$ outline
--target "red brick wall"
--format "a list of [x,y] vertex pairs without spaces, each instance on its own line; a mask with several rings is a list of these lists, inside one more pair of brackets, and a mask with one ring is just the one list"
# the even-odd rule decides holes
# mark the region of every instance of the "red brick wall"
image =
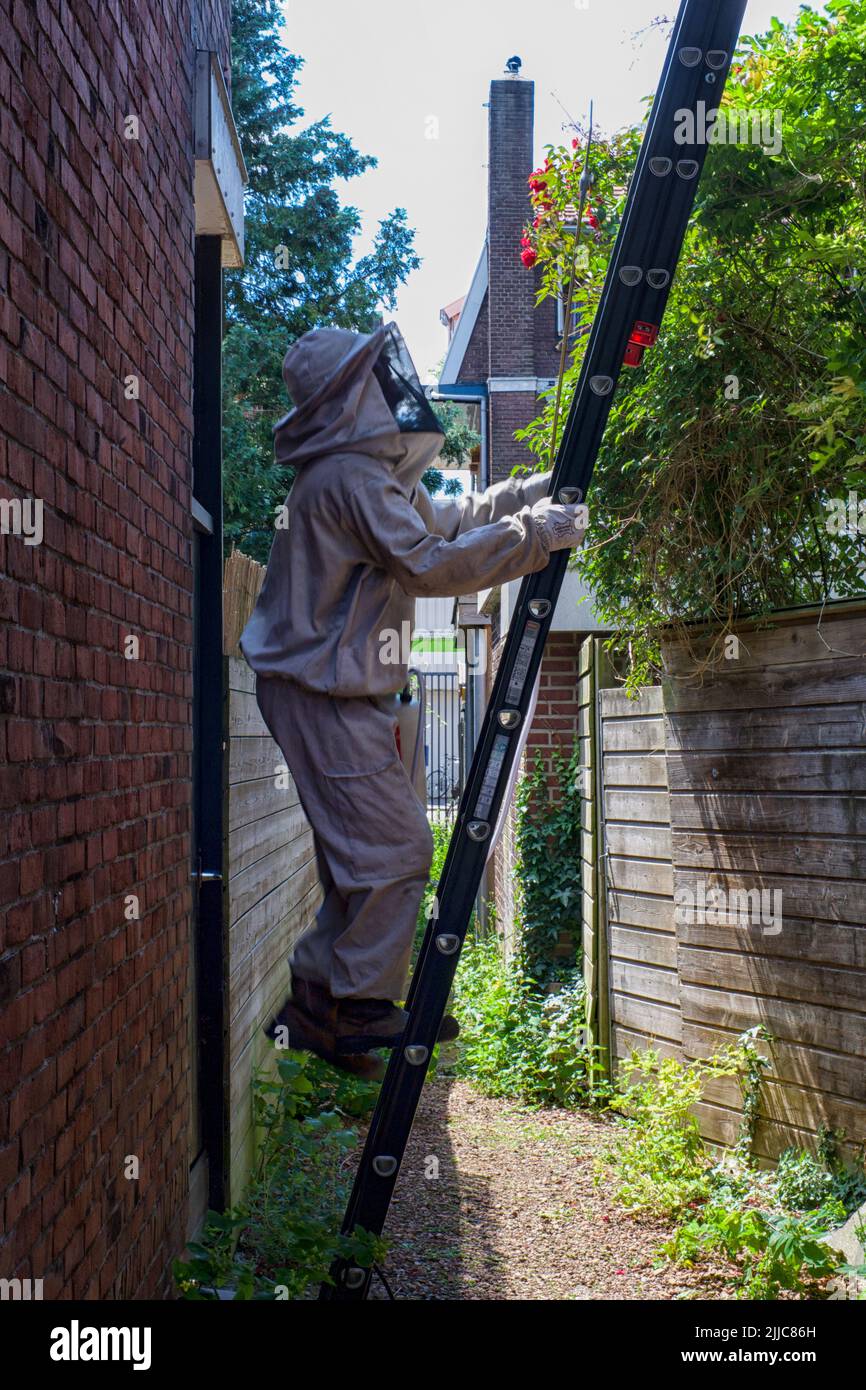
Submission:
[[489,360],[489,330],[488,295],[486,294],[479,310],[477,319],[458,374],[458,382],[463,383],[479,384],[487,381]]
[[[190,1053],[188,1043],[191,624],[191,468],[194,209],[192,106],[195,47],[211,47],[228,58],[228,0],[176,4],[4,0],[0,13],[0,496],[43,499],[44,541],[31,547],[15,536],[0,537],[0,757],[8,764],[2,779],[0,994],[0,1276],[43,1278],[46,1298],[144,1298],[169,1292],[169,1261],[185,1244]],[[124,920],[126,894],[140,896],[140,921]],[[124,117],[139,116],[140,140],[123,139]],[[140,377],[140,400],[124,399],[124,377]],[[140,660],[123,658],[128,634],[140,639]],[[128,1154],[141,1161],[138,1181],[123,1176]]]
[[534,84],[527,81],[506,79],[491,82],[489,114],[488,212],[489,296],[490,335],[489,344],[489,376],[534,376],[533,323],[535,296],[534,276],[527,272],[520,259],[520,240],[524,226],[530,215],[528,178],[532,171]]
[[530,423],[539,412],[539,404],[534,392],[502,392],[492,391],[489,398],[490,419],[491,481],[497,481],[509,477],[518,464],[534,469],[538,466],[538,461],[525,444],[514,439],[514,431]]
[[[524,767],[528,759],[532,765],[540,756],[552,774],[551,756],[556,745],[570,757],[578,731],[578,706],[577,701],[578,657],[581,638],[578,634],[554,632],[549,636],[542,661],[538,700],[524,755]],[[497,928],[507,942],[513,941],[514,883],[513,839],[513,811],[509,811],[502,838],[494,853],[493,878],[495,911]],[[504,647],[504,638],[498,645],[491,662],[494,675]],[[556,782],[549,780],[548,784],[555,796]]]
[[577,736],[578,718],[577,688],[578,676],[578,658],[581,635],[575,632],[552,632],[548,638],[541,668],[541,681],[533,724],[527,740],[528,754],[533,761],[540,755],[550,768],[550,756],[557,745],[569,756]]

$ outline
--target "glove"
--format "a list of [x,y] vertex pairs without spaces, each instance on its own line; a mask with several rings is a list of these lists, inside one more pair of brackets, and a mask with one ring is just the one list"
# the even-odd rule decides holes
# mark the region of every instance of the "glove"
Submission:
[[588,522],[588,507],[584,504],[565,504],[557,503],[549,496],[541,499],[532,506],[531,510],[534,522],[550,552],[579,546],[583,540]]

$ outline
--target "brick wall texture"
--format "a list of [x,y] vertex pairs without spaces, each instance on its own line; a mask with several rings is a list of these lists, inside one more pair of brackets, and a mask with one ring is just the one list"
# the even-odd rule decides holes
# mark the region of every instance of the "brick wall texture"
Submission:
[[[0,1000],[0,1277],[42,1278],[45,1298],[148,1298],[168,1295],[170,1259],[184,1247],[189,1155],[190,758],[192,601],[190,493],[191,475],[194,215],[192,102],[196,47],[215,49],[228,64],[229,0],[75,0],[0,0],[0,497],[43,500],[44,540],[32,546],[16,535],[0,535],[0,755],[5,765],[2,783]],[[123,380],[133,374],[140,380],[140,399],[126,399]],[[140,918],[127,921],[127,894],[139,897]],[[123,137],[129,115],[139,118],[139,139]],[[124,1176],[128,1155],[141,1164],[138,1181]],[[127,638],[139,640],[139,659],[124,659]]]
[[[554,632],[549,636],[542,661],[539,692],[533,723],[527,738],[524,760],[534,764],[539,757],[545,764],[548,774],[548,784],[554,797],[557,791],[551,761],[554,748],[558,746],[569,757],[578,735],[578,715],[577,692],[579,647],[582,639],[578,633]],[[508,814],[501,839],[494,853],[493,884],[497,929],[510,948],[514,933],[514,891],[515,869],[512,807]],[[507,639],[502,637],[495,648],[491,664],[494,677]]]

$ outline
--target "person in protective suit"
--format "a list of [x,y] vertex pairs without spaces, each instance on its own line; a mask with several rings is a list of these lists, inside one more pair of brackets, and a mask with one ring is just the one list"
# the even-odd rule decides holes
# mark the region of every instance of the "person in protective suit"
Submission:
[[[428,879],[434,845],[428,820],[400,757],[395,738],[394,695],[408,682],[407,666],[394,659],[418,596],[457,596],[508,581],[546,567],[550,551],[580,544],[579,508],[551,502],[548,473],[498,483],[482,494],[433,499],[420,480],[441,450],[443,435],[395,324],[365,334],[331,328],[309,331],[286,354],[282,374],[295,407],[274,427],[276,460],[297,469],[258,601],[241,639],[241,649],[257,677],[255,695],[265,722],[283,753],[312,831],[324,897],[313,927],[298,942],[291,957],[292,995],[267,1031],[288,1028],[288,1045],[313,1051],[333,1063],[363,1076],[381,1075],[382,1061],[365,1054],[397,1045],[407,1017],[394,1001],[403,999],[417,915]],[[457,1023],[446,1017],[440,1038],[456,1037]]]

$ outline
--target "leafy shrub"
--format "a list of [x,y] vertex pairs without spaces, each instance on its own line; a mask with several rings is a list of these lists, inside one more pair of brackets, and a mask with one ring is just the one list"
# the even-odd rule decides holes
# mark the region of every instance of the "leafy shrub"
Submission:
[[[651,1050],[631,1054],[610,1105],[627,1119],[630,1127],[613,1154],[618,1197],[631,1209],[682,1221],[661,1253],[687,1266],[712,1253],[724,1255],[738,1268],[733,1285],[738,1298],[775,1300],[782,1290],[803,1290],[806,1281],[825,1278],[837,1271],[838,1256],[823,1243],[828,1233],[845,1219],[847,1210],[840,1191],[856,1191],[856,1184],[840,1165],[829,1166],[826,1141],[819,1157],[789,1148],[773,1172],[752,1167],[751,1146],[758,1111],[759,1089],[766,1060],[757,1053],[758,1030],[750,1030],[733,1045],[702,1061],[682,1062]],[[738,1075],[744,1095],[740,1141],[719,1163],[714,1161],[702,1139],[692,1110],[708,1077]],[[625,1084],[635,1074],[639,1081]]]
[[808,1151],[788,1148],[780,1155],[775,1173],[779,1200],[786,1209],[793,1211],[801,1211],[819,1206],[830,1197],[834,1189],[834,1177],[824,1165]]
[[[789,27],[774,21],[767,35],[742,38],[723,98],[722,111],[779,111],[784,135],[784,150],[769,156],[755,143],[712,143],[659,340],[642,367],[621,377],[593,479],[591,542],[575,555],[574,564],[593,590],[595,606],[629,650],[631,685],[643,684],[659,662],[658,634],[671,623],[689,646],[695,622],[711,624],[716,647],[738,617],[862,592],[860,537],[828,525],[850,491],[866,490],[866,337],[863,310],[866,184],[850,175],[864,159],[862,100],[866,14],[861,0],[829,0],[825,11],[805,4]],[[594,226],[584,234],[577,300],[582,328],[594,315],[625,204],[640,132],[633,128],[592,146]],[[566,207],[577,204],[582,151],[551,147],[533,198],[542,297],[560,292],[573,239]],[[550,390],[541,416],[518,435],[547,466],[559,387]],[[560,417],[570,404],[589,338],[580,332],[562,384]]]
[[[653,1049],[633,1053],[622,1065],[619,1083],[609,1106],[627,1119],[628,1126],[613,1155],[618,1197],[628,1208],[668,1217],[709,1196],[712,1161],[701,1137],[692,1109],[701,1096],[705,1080],[711,1076],[736,1075],[741,1071],[742,1059],[737,1049],[730,1049],[704,1061],[683,1062],[673,1057],[662,1057]],[[627,1079],[636,1076],[640,1079],[626,1084]]]
[[459,965],[454,995],[454,1008],[461,1025],[458,1073],[475,1083],[486,1095],[513,1097],[529,1104],[573,1106],[590,1100],[595,1061],[584,1040],[584,985],[575,972],[552,994],[544,994],[516,963],[505,961],[496,937],[479,940],[468,940]]
[[[540,757],[518,782],[515,797],[515,904],[519,927],[517,953],[521,969],[541,985],[568,978],[580,953],[581,931],[581,877],[579,755],[576,747],[569,757],[557,746],[551,752],[551,775]],[[564,935],[571,943],[570,959],[566,963],[556,958],[556,950]]]
[[333,1071],[308,1054],[288,1053],[277,1062],[278,1081],[257,1077],[254,1098],[257,1121],[263,1128],[258,1167],[243,1202],[225,1214],[209,1212],[202,1238],[188,1246],[190,1260],[174,1262],[175,1279],[184,1298],[198,1301],[216,1297],[214,1289],[232,1287],[238,1299],[302,1298],[325,1278],[335,1257],[348,1257],[367,1268],[382,1255],[383,1242],[360,1231],[349,1237],[338,1234],[352,1173],[344,1158],[357,1145],[357,1133],[350,1119],[370,1112],[377,1087]]
[[795,1290],[802,1288],[804,1277],[821,1280],[835,1272],[839,1257],[822,1243],[838,1213],[826,1209],[797,1216],[788,1213],[741,1206],[727,1206],[710,1201],[697,1215],[678,1230],[674,1238],[663,1247],[664,1252],[681,1264],[692,1265],[699,1256],[712,1252],[722,1253],[741,1267],[736,1289],[739,1298],[773,1301],[782,1289]]

